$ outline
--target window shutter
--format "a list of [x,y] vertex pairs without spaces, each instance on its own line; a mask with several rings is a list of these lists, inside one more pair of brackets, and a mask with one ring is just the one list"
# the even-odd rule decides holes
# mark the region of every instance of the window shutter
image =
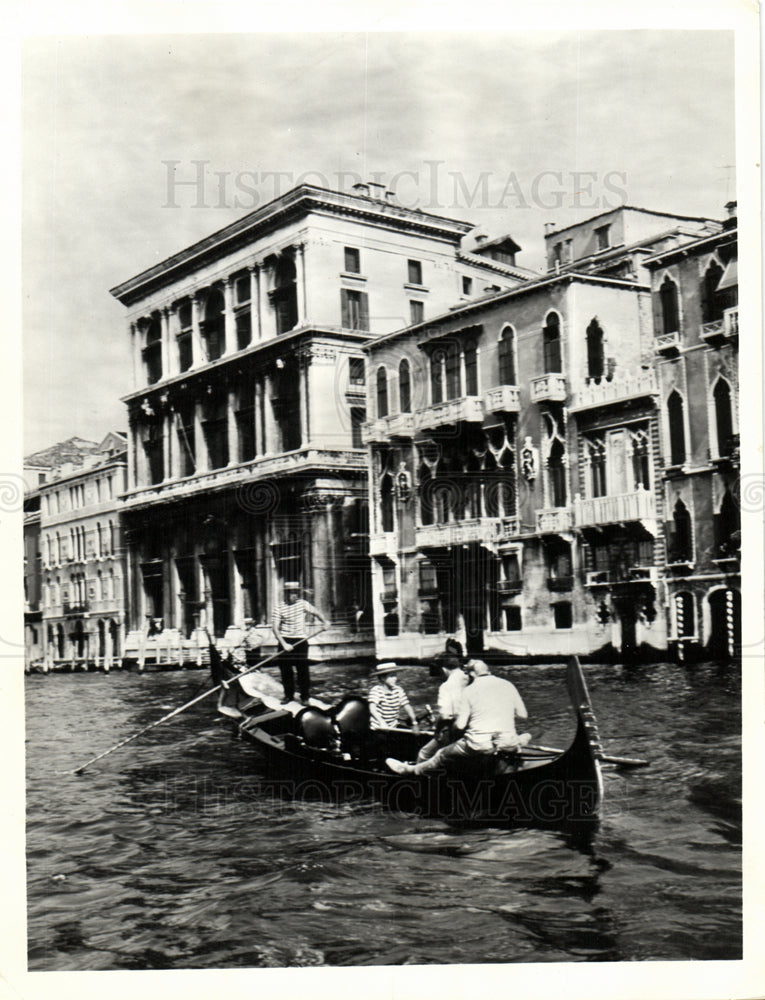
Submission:
[[347,289],[341,289],[341,325],[343,329],[351,329],[350,309],[348,293]]
[[368,293],[364,292],[360,292],[360,306],[359,329],[363,331],[369,331],[369,316]]

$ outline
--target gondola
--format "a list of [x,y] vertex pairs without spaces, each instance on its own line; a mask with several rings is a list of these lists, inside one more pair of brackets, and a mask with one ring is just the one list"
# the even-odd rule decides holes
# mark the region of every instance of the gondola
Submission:
[[367,701],[359,696],[348,696],[332,708],[290,705],[282,707],[271,696],[258,697],[256,680],[246,687],[249,703],[237,708],[239,733],[267,760],[270,787],[282,794],[334,803],[373,799],[395,812],[447,820],[537,826],[590,824],[597,819],[602,800],[601,746],[595,717],[579,661],[574,656],[567,666],[566,683],[577,721],[576,733],[568,749],[556,753],[530,748],[517,755],[488,756],[466,768],[422,775],[395,775],[386,766],[385,757],[413,761],[428,735],[404,729],[370,730]]

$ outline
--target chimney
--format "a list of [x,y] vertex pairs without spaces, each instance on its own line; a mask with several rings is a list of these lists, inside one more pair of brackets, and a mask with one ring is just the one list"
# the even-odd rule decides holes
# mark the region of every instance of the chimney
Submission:
[[555,231],[556,224],[552,222],[548,222],[544,224],[544,231],[545,237]]
[[368,184],[360,183],[354,184],[352,189],[356,194],[364,196],[369,196],[370,193]]

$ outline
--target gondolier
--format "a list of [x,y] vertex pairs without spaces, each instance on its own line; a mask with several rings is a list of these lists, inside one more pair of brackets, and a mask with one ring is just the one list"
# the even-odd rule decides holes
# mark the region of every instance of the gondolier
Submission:
[[296,672],[300,701],[307,702],[310,695],[310,677],[308,661],[308,649],[306,616],[310,615],[319,619],[325,627],[329,626],[328,621],[314,606],[300,597],[300,583],[292,581],[284,583],[285,601],[274,609],[272,617],[272,627],[278,643],[283,652],[278,659],[284,693],[282,704],[295,700],[295,672]]

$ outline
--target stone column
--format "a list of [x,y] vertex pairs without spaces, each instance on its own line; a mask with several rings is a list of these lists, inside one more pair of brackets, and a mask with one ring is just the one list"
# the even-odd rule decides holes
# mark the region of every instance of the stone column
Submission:
[[[127,463],[127,489],[131,490],[136,488],[136,450],[135,420],[131,417],[128,421]],[[50,496],[52,501],[52,493]]]
[[316,507],[310,518],[311,548],[313,603],[329,620],[332,616],[336,586],[333,570],[331,548],[334,543],[331,522],[331,503],[319,505],[319,497],[315,497]]
[[[139,380],[142,370],[142,363],[140,339],[140,331],[137,322],[130,322],[131,351],[133,371],[133,390],[139,389]],[[140,384],[144,384],[142,378]]]
[[227,355],[237,351],[234,311],[233,298],[233,288],[231,279],[228,275],[223,281],[224,305],[225,309],[224,318],[224,343],[223,354]]
[[207,449],[202,428],[202,402],[196,401],[194,409],[194,432],[196,463],[196,473],[202,473],[209,471]]
[[263,455],[265,451],[264,436],[264,388],[262,379],[256,377],[254,389],[254,418],[255,450],[256,456],[259,457]]
[[237,465],[239,461],[239,449],[238,430],[236,420],[236,413],[237,393],[233,390],[229,390],[227,394],[227,431],[228,453],[228,466]]
[[301,440],[301,447],[306,447],[310,439],[310,429],[308,399],[308,373],[311,362],[311,355],[309,349],[301,353],[299,364],[299,405]]
[[264,455],[271,456],[279,452],[278,435],[278,429],[274,415],[272,403],[273,389],[273,382],[271,376],[266,375],[264,379],[264,397],[263,401],[264,405],[263,409],[264,419]]
[[171,373],[170,351],[169,312],[169,307],[161,307],[160,312],[161,336],[161,379],[167,379]]
[[248,268],[250,283],[251,341],[259,341],[262,337],[261,299],[260,276],[261,266],[257,263],[252,263]]
[[295,247],[296,289],[297,317],[297,326],[301,327],[305,324],[306,318],[306,300],[305,277],[304,244],[299,242]]
[[191,368],[199,367],[202,358],[199,310],[200,303],[198,291],[194,291],[191,295],[191,313],[192,323],[191,346]]
[[229,548],[227,554],[228,563],[227,568],[229,580],[229,586],[231,598],[231,613],[230,624],[235,625],[242,624],[244,615],[241,577],[236,562],[234,550],[233,532],[229,542]]
[[166,412],[163,419],[163,480],[167,480],[173,478],[173,450],[171,446],[172,424],[172,412]]

